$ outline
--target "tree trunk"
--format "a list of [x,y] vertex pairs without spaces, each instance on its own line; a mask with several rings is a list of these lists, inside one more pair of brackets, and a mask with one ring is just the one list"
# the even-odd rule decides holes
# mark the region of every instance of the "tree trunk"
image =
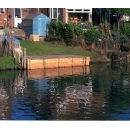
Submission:
[[120,19],[117,19],[117,30],[119,33],[119,31]]

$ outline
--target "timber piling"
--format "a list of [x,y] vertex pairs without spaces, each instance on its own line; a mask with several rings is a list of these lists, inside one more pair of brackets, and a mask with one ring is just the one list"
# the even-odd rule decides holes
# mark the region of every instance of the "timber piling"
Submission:
[[27,56],[26,61],[26,68],[30,70],[33,69],[40,69],[55,68],[68,67],[83,66],[88,66],[90,61],[90,57],[81,56],[77,55],[48,55],[46,56]]

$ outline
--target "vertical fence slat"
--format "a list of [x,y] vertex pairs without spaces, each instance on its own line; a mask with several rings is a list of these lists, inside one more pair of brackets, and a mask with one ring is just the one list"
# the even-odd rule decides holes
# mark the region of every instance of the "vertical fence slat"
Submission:
[[[25,70],[26,66],[26,48],[21,48],[19,40],[13,36],[12,36],[9,34],[8,36],[4,35],[0,35],[0,55],[3,56],[11,56],[15,58],[19,63],[21,63],[21,65]],[[21,62],[20,61],[21,58]]]
[[23,56],[24,62],[24,67],[22,68],[26,69],[26,49],[25,47],[23,53],[24,51],[23,55],[24,54]]

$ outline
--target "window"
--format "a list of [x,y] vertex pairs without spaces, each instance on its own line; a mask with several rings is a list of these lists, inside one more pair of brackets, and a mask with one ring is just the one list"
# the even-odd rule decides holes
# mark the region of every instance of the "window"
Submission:
[[90,11],[90,9],[84,9],[84,11]]
[[58,20],[61,20],[62,22],[62,8],[58,8]]
[[82,11],[82,9],[75,9],[75,11]]
[[21,18],[21,9],[19,8],[15,8],[15,17],[20,18]]
[[50,8],[50,18],[53,19],[62,20],[62,8]]
[[66,9],[69,11],[75,11],[72,9]]
[[0,8],[0,14],[6,13],[5,12],[5,8]]
[[53,18],[57,18],[57,8],[53,8]]

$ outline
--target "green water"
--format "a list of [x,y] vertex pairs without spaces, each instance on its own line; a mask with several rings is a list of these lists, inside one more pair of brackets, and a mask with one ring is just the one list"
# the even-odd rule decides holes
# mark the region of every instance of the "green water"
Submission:
[[3,120],[92,120],[130,120],[130,75],[129,71],[130,67],[125,65],[119,66],[120,65],[100,64],[94,64],[89,67],[91,73],[87,74],[83,73],[79,75],[66,75],[58,77],[50,78],[45,77],[43,78],[28,79],[28,72],[24,71],[0,71],[0,119]]

